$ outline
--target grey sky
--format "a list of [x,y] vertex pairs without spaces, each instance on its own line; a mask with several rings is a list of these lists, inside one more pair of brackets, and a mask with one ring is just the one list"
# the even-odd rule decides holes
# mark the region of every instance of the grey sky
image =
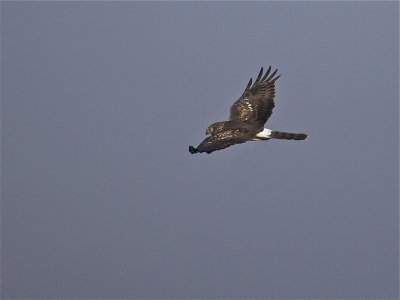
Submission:
[[[1,104],[2,108],[1,297],[10,299],[97,298],[127,299],[150,298],[342,298],[398,298],[399,288],[399,166],[398,162],[399,112],[399,3],[393,2],[1,2]],[[305,142],[287,141],[250,142],[210,154],[190,155],[188,145],[197,146],[205,137],[207,125],[228,119],[230,105],[241,95],[250,77],[257,77],[260,67],[278,68],[276,107],[266,126],[275,130],[307,133],[311,137]]]

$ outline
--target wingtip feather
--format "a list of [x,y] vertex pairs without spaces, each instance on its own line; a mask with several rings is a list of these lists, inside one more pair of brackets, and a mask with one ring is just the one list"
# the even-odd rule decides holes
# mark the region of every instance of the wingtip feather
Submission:
[[267,71],[264,76],[263,75],[262,81],[265,81],[265,77],[266,79],[269,74],[271,70],[271,66],[270,65]]
[[246,88],[245,87],[245,91],[249,90],[251,86],[252,82],[252,78],[250,78],[249,82]]
[[266,80],[266,81],[270,81],[275,75],[277,73],[278,69],[276,69]]
[[255,84],[257,84],[260,80],[263,73],[263,67],[261,67],[261,69],[254,83]]
[[198,149],[193,147],[194,146],[189,146],[189,152],[192,154],[194,154],[198,152]]

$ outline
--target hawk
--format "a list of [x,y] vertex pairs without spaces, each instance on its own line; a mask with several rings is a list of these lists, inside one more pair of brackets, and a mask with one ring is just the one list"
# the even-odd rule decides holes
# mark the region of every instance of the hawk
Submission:
[[271,65],[263,77],[263,69],[262,67],[253,85],[251,78],[241,97],[230,107],[230,113],[229,120],[215,123],[209,126],[206,130],[206,134],[210,135],[196,148],[189,146],[189,150],[191,154],[200,153],[205,152],[209,154],[215,151],[227,148],[233,145],[247,142],[248,141],[261,141],[273,139],[296,140],[306,140],[309,135],[301,133],[290,133],[271,130],[263,127],[270,117],[275,106],[274,100],[275,96],[275,82],[281,75],[274,77],[278,70],[276,70],[270,75],[271,69]]

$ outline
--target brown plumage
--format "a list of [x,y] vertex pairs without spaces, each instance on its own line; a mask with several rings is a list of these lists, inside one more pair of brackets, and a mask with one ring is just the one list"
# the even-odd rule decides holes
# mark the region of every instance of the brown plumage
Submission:
[[274,77],[277,72],[277,69],[270,75],[271,66],[263,76],[263,67],[252,86],[252,80],[251,78],[241,97],[231,106],[229,120],[212,124],[206,130],[206,134],[211,134],[196,148],[189,146],[189,150],[191,154],[204,152],[209,153],[226,148],[235,144],[244,143],[248,141],[276,139],[297,140],[304,140],[308,138],[307,134],[288,133],[269,130],[263,127],[272,114],[273,109],[275,106],[274,100],[275,96],[275,82],[280,76]]
[[278,70],[276,70],[267,78],[271,70],[270,66],[262,79],[263,68],[262,67],[259,74],[252,87],[252,77],[250,80],[241,97],[231,106],[229,120],[238,120],[243,122],[247,122],[255,126],[263,127],[264,125],[272,114],[273,109],[275,106],[274,100],[275,96],[275,82],[280,76],[274,77]]

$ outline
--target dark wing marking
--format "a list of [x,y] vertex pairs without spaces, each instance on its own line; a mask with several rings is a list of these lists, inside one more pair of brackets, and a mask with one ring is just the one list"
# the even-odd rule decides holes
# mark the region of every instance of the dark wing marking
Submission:
[[254,137],[254,133],[253,133],[246,129],[234,129],[236,130],[230,129],[232,130],[225,130],[217,133],[204,139],[202,143],[196,148],[190,146],[189,150],[192,154],[200,152],[207,152],[208,154],[218,150],[224,149],[233,145],[237,144],[244,143],[250,140]]
[[255,126],[263,126],[272,114],[272,111],[275,106],[274,100],[275,96],[275,81],[281,76],[274,77],[278,70],[276,70],[269,76],[271,70],[270,66],[264,76],[262,78],[263,71],[263,67],[252,86],[252,80],[251,78],[241,97],[231,106],[229,120],[239,120],[243,122],[249,123]]

